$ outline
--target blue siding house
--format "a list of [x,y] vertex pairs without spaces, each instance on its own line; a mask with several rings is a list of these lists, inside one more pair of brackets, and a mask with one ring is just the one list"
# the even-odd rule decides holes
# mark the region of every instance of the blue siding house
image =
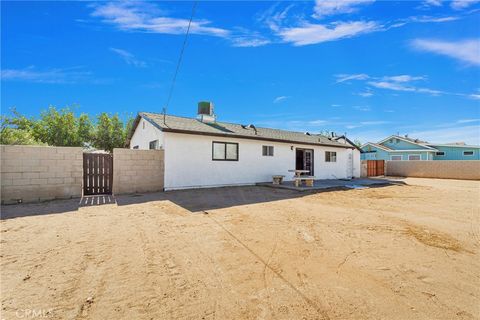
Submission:
[[361,157],[362,160],[414,160],[480,160],[480,146],[471,145],[467,145],[463,143],[441,144],[434,144],[416,139],[412,139],[407,136],[403,137],[397,135],[393,135],[376,143],[368,142],[361,147],[362,152]]

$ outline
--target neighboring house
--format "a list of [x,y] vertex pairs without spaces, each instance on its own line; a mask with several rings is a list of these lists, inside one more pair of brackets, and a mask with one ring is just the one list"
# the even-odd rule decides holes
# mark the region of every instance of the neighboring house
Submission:
[[393,135],[376,143],[368,142],[361,147],[362,151],[361,159],[364,160],[480,160],[480,146],[468,145],[464,143],[452,143],[438,144],[430,143],[416,139],[412,139],[407,136],[403,137],[397,135]]
[[218,122],[213,111],[213,105],[209,103],[199,103],[199,110],[197,118],[190,118],[143,112],[138,114],[128,138],[130,149],[165,149],[164,168],[165,190],[232,185],[244,185],[272,181],[272,175],[285,175],[285,180],[292,180],[294,174],[288,170],[296,169],[309,170],[309,174],[319,179],[330,179],[360,177],[359,154],[352,154],[352,145],[317,135],[305,133],[257,127],[253,125],[246,125]]

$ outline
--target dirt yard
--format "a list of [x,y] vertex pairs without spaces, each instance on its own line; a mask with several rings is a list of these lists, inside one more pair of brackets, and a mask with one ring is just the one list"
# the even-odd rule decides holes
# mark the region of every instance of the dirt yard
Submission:
[[55,201],[45,204],[9,206],[2,207],[1,236],[1,283],[2,319],[32,318],[67,319],[480,319],[480,182],[424,179],[404,179],[408,185],[309,194],[261,187],[247,187],[186,191],[117,197],[115,204],[78,206],[78,200]]

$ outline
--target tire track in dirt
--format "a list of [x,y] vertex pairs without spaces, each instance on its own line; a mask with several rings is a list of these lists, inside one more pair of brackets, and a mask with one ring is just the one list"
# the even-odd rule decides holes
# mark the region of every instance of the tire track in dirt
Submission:
[[[79,258],[74,265],[74,269],[70,271],[65,282],[58,285],[59,292],[55,294],[54,301],[61,301],[61,304],[55,306],[55,310],[52,315],[53,318],[63,319],[67,317],[74,319],[83,319],[88,317],[90,309],[95,299],[99,298],[103,295],[105,288],[105,270],[100,266],[111,259],[111,253],[107,250],[103,250],[102,244],[106,240],[102,238],[97,227],[93,227],[93,230],[89,230],[86,240],[76,243],[73,248]],[[92,224],[87,226],[82,226],[82,228],[92,228]],[[72,246],[68,250],[72,251]],[[98,272],[99,269],[103,271]],[[67,250],[66,248],[61,249]]]
[[141,212],[140,214],[130,215],[137,235],[134,240],[139,241],[138,245],[141,249],[142,257],[140,262],[143,267],[143,272],[142,279],[143,285],[141,309],[139,312],[146,317],[154,317],[158,316],[154,307],[161,303],[162,294],[158,292],[156,283],[160,277],[158,274],[158,270],[154,261],[155,257],[155,252],[153,252],[152,247],[146,233],[149,229],[150,224],[145,215],[145,212]]
[[267,268],[277,276],[281,280],[294,291],[309,305],[314,308],[323,319],[329,320],[331,318],[327,312],[325,307],[314,301],[307,296],[296,287],[278,271],[267,263],[267,262],[232,233],[215,219],[206,211],[203,212],[220,227],[228,234],[237,242],[248,251]]
[[[197,239],[189,237],[186,230],[190,226],[166,223],[158,218],[158,212],[153,215],[148,215],[149,219],[145,221],[144,228],[149,231],[145,234],[146,251],[156,260],[155,264],[158,269],[162,270],[162,274],[167,276],[167,288],[163,288],[165,292],[162,296],[162,314],[163,318],[184,318],[188,319],[193,318],[198,318],[200,309],[203,319],[215,319],[217,307],[218,303],[216,293],[212,292],[211,286],[204,283],[202,279],[207,279],[204,273],[213,270],[216,272],[212,258],[206,254],[199,246]],[[177,241],[174,244],[182,244],[182,256],[178,255],[178,249],[170,244],[163,247],[158,245],[158,234],[162,234],[166,237],[175,237]],[[216,283],[223,289],[223,285],[216,276],[215,279]],[[184,218],[182,217],[176,217],[175,222]],[[202,265],[206,262],[212,263],[206,266]],[[190,264],[191,261],[196,261],[195,265]],[[201,276],[196,275],[201,269]],[[183,232],[177,232],[181,228]],[[214,302],[210,302],[213,296]],[[187,234],[186,238],[183,234]]]
[[[87,247],[89,259],[84,266],[82,276],[76,284],[76,285],[81,293],[88,292],[88,297],[81,296],[82,302],[74,319],[86,319],[90,318],[90,313],[95,311],[96,306],[95,303],[103,297],[106,287],[106,278],[108,270],[104,265],[108,262],[112,260],[112,252],[108,245],[110,242],[107,235],[110,234],[96,227],[93,238],[92,240],[87,242],[89,244],[95,243],[94,248]],[[85,288],[89,288],[86,291]]]

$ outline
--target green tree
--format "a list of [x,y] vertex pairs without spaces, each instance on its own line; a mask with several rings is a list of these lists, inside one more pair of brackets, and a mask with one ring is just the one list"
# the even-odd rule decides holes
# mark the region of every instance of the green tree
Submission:
[[58,110],[52,106],[40,113],[40,119],[28,118],[20,114],[14,109],[12,109],[13,116],[9,117],[1,115],[1,127],[0,144],[45,144],[53,146],[67,146],[94,147],[112,152],[113,148],[124,147],[128,133],[132,126],[134,119],[130,116],[127,121],[127,126],[124,125],[117,114],[113,115],[102,113],[98,116],[94,125],[87,114],[82,114],[77,118],[73,111],[68,107]]
[[106,113],[102,113],[98,116],[96,125],[95,136],[93,140],[93,144],[95,148],[105,150],[111,152],[113,151],[113,148],[120,148],[124,147],[125,143],[126,135],[126,131],[122,122],[119,118],[117,114],[110,116]]
[[360,148],[362,146],[362,142],[360,140],[356,139],[352,142],[354,142],[354,144]]
[[11,111],[13,114],[12,118],[5,115],[0,115],[0,144],[11,145],[30,145],[43,144],[36,140],[33,134],[33,129],[34,120],[27,118],[19,113],[13,108]]
[[94,136],[94,127],[88,115],[86,114],[81,114],[78,120],[77,137],[80,142],[81,143],[85,146],[90,145]]
[[42,112],[39,120],[34,123],[33,129],[34,137],[38,140],[52,146],[83,146],[84,144],[78,136],[78,121],[73,112],[68,108],[64,108],[59,111],[54,107],[49,107],[49,109]]

